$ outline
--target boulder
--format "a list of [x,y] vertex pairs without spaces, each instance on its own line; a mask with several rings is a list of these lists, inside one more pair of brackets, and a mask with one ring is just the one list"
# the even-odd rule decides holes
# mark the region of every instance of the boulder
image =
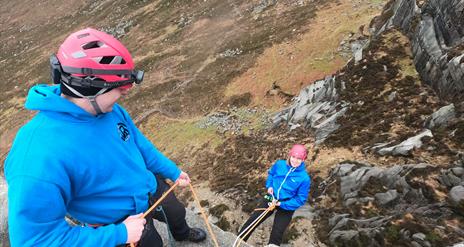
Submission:
[[452,188],[449,193],[449,198],[450,204],[462,212],[464,212],[464,186],[460,185]]
[[456,117],[455,108],[454,104],[450,104],[441,108],[437,111],[432,114],[431,116],[426,119],[424,126],[429,129],[439,128],[441,127],[443,128],[449,126],[449,125]]
[[428,129],[425,130],[419,134],[404,141],[397,145],[389,147],[385,147],[378,150],[377,151],[378,154],[383,155],[404,156],[408,156],[414,148],[420,148],[422,145],[422,138],[425,137],[433,137],[432,132]]

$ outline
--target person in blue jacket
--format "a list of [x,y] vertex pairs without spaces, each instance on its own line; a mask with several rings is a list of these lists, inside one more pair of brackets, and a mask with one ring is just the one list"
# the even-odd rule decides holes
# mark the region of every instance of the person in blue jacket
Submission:
[[304,205],[308,197],[310,186],[310,177],[306,171],[304,162],[307,156],[307,150],[302,144],[296,144],[290,149],[288,160],[277,160],[273,165],[268,172],[268,177],[266,181],[267,194],[258,207],[259,208],[267,208],[270,202],[276,203],[276,209],[267,213],[257,224],[255,228],[251,229],[252,225],[263,212],[256,209],[250,217],[241,228],[238,236],[247,241],[254,229],[276,211],[268,246],[278,246],[282,243],[283,235],[291,220],[295,210]]
[[[8,185],[9,236],[12,247],[45,246],[115,246],[138,242],[138,246],[162,246],[162,240],[153,225],[152,217],[159,218],[155,213],[146,219],[140,218],[142,213],[148,209],[150,202],[160,197],[167,186],[163,179],[169,179],[184,187],[190,183],[190,177],[178,168],[175,163],[163,155],[138,129],[127,112],[116,102],[127,93],[134,83],[140,83],[143,79],[143,71],[135,71],[131,55],[119,41],[108,34],[89,28],[70,34],[56,54],[50,58],[52,78],[57,85],[36,85],[30,89],[25,105],[27,109],[39,112],[19,130],[5,162],[5,175]],[[207,236],[203,230],[189,227],[185,221],[185,207],[171,194],[162,204],[175,240],[202,241]],[[68,216],[83,224],[80,226],[73,226],[67,223],[64,216]]]

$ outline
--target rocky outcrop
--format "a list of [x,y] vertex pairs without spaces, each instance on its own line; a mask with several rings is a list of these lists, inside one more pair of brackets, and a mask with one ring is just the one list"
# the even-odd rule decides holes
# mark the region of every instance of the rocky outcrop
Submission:
[[[172,243],[176,246],[183,247],[197,247],[201,246],[207,247],[211,247],[215,246],[215,245],[208,231],[207,238],[204,242],[200,243],[194,243],[186,241],[178,242],[172,239],[168,234],[166,224],[160,222],[155,220],[155,226],[157,230],[160,234],[164,242],[165,246],[171,246],[170,243]],[[229,232],[223,231],[218,226],[212,225],[212,229],[217,239],[219,246],[232,246],[237,236]],[[187,209],[186,219],[190,227],[198,227],[203,229],[207,232],[207,228],[202,218],[197,214],[192,211]],[[242,241],[241,246],[250,246]]]
[[457,102],[464,100],[464,2],[460,0],[440,1],[442,0],[431,0],[425,1],[422,6],[417,6],[416,1],[404,0],[397,0],[391,2],[388,8],[384,10],[383,15],[380,19],[390,16],[387,21],[373,28],[378,28],[376,35],[393,26],[398,27],[410,38],[414,59],[415,66],[422,79],[433,87],[441,98]]
[[[429,164],[399,165],[388,168],[381,168],[349,161],[340,164],[331,171],[329,178],[320,184],[319,188],[322,193],[316,200],[318,208],[319,216],[317,224],[322,224],[325,231],[319,232],[319,237],[326,240],[328,244],[335,246],[444,246],[450,245],[464,238],[459,225],[451,227],[444,221],[460,219],[464,204],[463,167],[454,167],[443,171]],[[443,183],[451,171],[458,181],[447,185]]]
[[408,139],[404,141],[397,145],[386,147],[389,144],[380,144],[373,147],[372,149],[377,150],[376,152],[381,155],[405,156],[409,156],[413,149],[422,147],[422,139],[425,137],[433,137],[432,133],[430,130],[426,129],[419,134]]
[[3,245],[1,246],[6,247],[10,246],[9,242],[8,233],[7,218],[8,214],[7,199],[7,187],[6,182],[3,177],[0,176],[0,241]]
[[[338,128],[337,119],[345,114],[349,107],[348,102],[337,101],[339,96],[337,90],[336,81],[335,77],[327,77],[326,79],[317,81],[303,89],[295,99],[293,105],[277,114],[274,116],[273,121],[275,127],[284,122],[289,125],[291,130],[300,126],[315,129],[316,143],[321,143],[334,131]],[[343,85],[340,86],[343,90]]]

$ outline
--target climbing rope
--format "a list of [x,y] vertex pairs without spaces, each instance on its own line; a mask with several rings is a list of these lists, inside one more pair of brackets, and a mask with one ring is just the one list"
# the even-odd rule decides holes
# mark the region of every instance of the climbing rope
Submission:
[[233,244],[233,247],[239,247],[244,238],[250,234],[253,230],[267,214],[267,213],[271,212],[275,209],[277,201],[274,199],[273,201],[268,203],[268,208],[264,209],[260,208],[254,210],[257,211],[264,210],[257,218],[240,233],[237,237]]
[[[190,188],[193,195],[194,199],[197,203],[200,209],[200,211],[202,215],[207,227],[212,239],[213,239],[214,243],[216,247],[219,247],[219,245],[213,231],[212,230],[210,225],[198,198],[194,189],[190,182],[189,184]],[[150,207],[140,218],[144,218],[162,202],[169,193],[173,191],[173,190],[178,184],[178,182],[177,182],[168,190]],[[135,247],[134,243],[130,243],[130,247]],[[167,224],[167,219],[165,215],[164,216]],[[169,233],[169,225],[168,227],[168,235]],[[164,215],[164,210],[163,213]]]
[[216,247],[219,247],[219,245],[215,236],[212,230],[205,213],[202,207],[194,189],[190,182],[189,184],[190,188],[192,192],[194,199],[197,203],[199,207],[201,213],[208,229],[214,242]]
[[[139,218],[144,218],[154,210],[170,192],[172,192],[174,189],[179,183],[177,182],[172,186],[171,186],[169,190],[167,190],[151,207]],[[135,247],[135,245],[134,243],[130,243],[130,247]]]

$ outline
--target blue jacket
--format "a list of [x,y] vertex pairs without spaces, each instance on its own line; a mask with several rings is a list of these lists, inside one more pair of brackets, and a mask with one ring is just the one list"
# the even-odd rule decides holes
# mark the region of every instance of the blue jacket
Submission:
[[310,188],[310,178],[305,169],[305,164],[303,163],[296,168],[289,165],[286,160],[277,160],[269,171],[266,183],[266,188],[272,187],[274,191],[274,197],[281,202],[280,208],[287,210],[296,210],[306,202]]
[[[31,88],[25,105],[28,110],[39,110],[37,115],[19,130],[5,162],[5,174],[8,185],[8,201],[10,241],[13,247],[38,246],[113,246],[126,243],[127,237],[126,228],[120,221],[127,216],[143,212],[148,208],[148,193],[156,191],[157,184],[153,174],[159,174],[174,181],[179,177],[181,171],[175,164],[156,149],[152,144],[137,128],[126,111],[118,105],[114,106],[112,112],[93,116],[71,102],[61,97],[58,86],[37,85]],[[68,214],[81,222],[108,225],[94,229],[90,227],[70,227],[63,218]]]

